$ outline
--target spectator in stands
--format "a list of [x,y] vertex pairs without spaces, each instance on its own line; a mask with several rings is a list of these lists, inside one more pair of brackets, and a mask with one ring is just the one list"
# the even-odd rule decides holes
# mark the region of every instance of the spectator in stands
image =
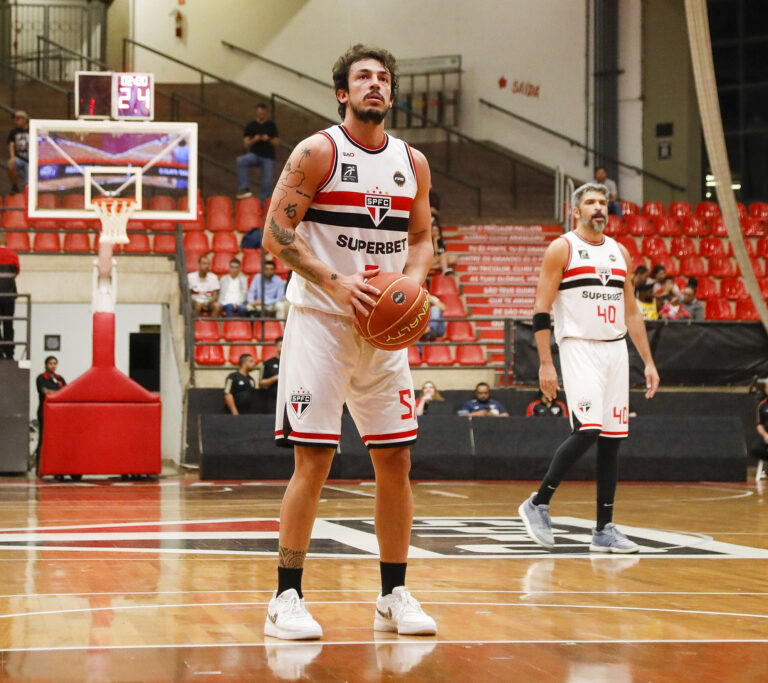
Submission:
[[696,288],[689,284],[683,290],[680,305],[690,314],[692,321],[699,321],[704,320],[705,314],[705,308],[703,302],[702,302],[696,298]]
[[47,396],[58,391],[66,385],[64,378],[56,373],[58,362],[55,356],[48,356],[45,360],[45,371],[36,377],[36,384],[39,400],[37,412],[38,428],[38,443],[36,451],[39,460],[43,439],[44,403]]
[[665,267],[661,264],[655,264],[652,268],[650,274],[649,281],[651,281],[653,285],[653,291],[654,297],[658,298],[662,293],[664,289],[664,285],[667,275]]
[[616,182],[608,177],[606,168],[602,166],[597,166],[594,171],[594,178],[596,182],[605,186],[608,190],[608,212],[610,214],[622,217],[621,205],[618,196],[618,191]]
[[528,406],[526,412],[526,417],[568,417],[568,412],[566,404],[556,398],[553,400],[549,398],[540,390],[537,400],[531,402]]
[[659,311],[670,301],[674,298],[680,298],[680,292],[672,276],[666,276],[663,282],[661,291],[657,296],[657,307]]
[[475,398],[464,403],[458,411],[458,415],[468,415],[474,417],[484,416],[503,417],[508,417],[509,413],[503,404],[495,400],[490,398],[490,386],[484,382],[476,384],[475,393]]
[[643,316],[643,320],[658,320],[658,311],[655,300],[653,296],[653,289],[654,285],[650,282],[646,282],[637,288],[637,304]]
[[430,304],[430,322],[428,328],[422,336],[420,341],[434,341],[439,338],[444,337],[446,333],[446,323],[443,318],[443,314],[446,309],[446,305],[436,296],[430,294],[428,297]]
[[273,261],[265,261],[262,273],[255,275],[251,283],[247,296],[247,302],[248,310],[258,315],[263,311],[264,316],[277,317],[282,319],[286,317],[289,305],[285,298],[286,282],[276,274],[276,268]]
[[256,366],[254,356],[246,353],[239,356],[239,367],[237,371],[228,375],[225,382],[224,395],[225,405],[233,416],[251,412],[252,406],[253,393],[256,389],[255,381],[250,374]]
[[690,320],[692,315],[682,306],[680,296],[674,295],[668,300],[666,302],[659,313],[660,318],[667,320]]
[[277,398],[277,388],[279,372],[279,368],[283,337],[281,336],[275,339],[275,356],[265,361],[264,361],[260,379],[259,378],[258,387],[266,392],[268,402],[267,409],[268,412],[274,412]]
[[649,270],[646,266],[642,265],[638,265],[632,277],[632,281],[635,289],[635,295],[637,298],[638,290],[639,286],[643,284],[648,280],[649,274]]
[[[757,433],[756,437],[750,446],[749,453],[756,459],[763,462],[768,461],[768,382],[762,380],[763,387],[762,388],[763,395],[757,407],[756,418],[756,427]],[[763,465],[761,478],[767,478],[766,469]]]
[[6,247],[6,236],[4,232],[0,232],[0,316],[8,318],[0,323],[0,342],[4,342],[0,347],[0,359],[6,358],[13,361],[14,355],[14,322],[11,318],[15,315],[15,295],[17,291],[15,279],[20,269],[18,255],[12,250]]
[[7,139],[9,151],[8,172],[11,183],[11,193],[16,194],[23,190],[27,184],[28,168],[29,126],[29,118],[25,111],[17,110],[14,116],[14,127],[10,132]]
[[198,316],[206,312],[215,317],[219,314],[218,297],[220,286],[218,277],[210,271],[210,259],[206,256],[201,256],[198,261],[198,271],[189,273],[188,278],[194,315]]
[[251,228],[246,232],[241,241],[240,249],[257,249],[261,247],[263,235],[263,231],[261,227],[256,226]]
[[233,316],[244,316],[248,313],[247,304],[248,285],[247,278],[241,273],[241,264],[240,260],[236,258],[231,258],[229,265],[229,273],[221,278],[219,294],[217,304],[222,316],[232,317]]
[[432,236],[434,257],[430,266],[430,270],[439,270],[444,275],[453,274],[455,266],[458,260],[458,254],[449,254],[443,237],[441,225],[439,217],[440,209],[440,197],[430,186],[429,199],[431,214]]
[[278,129],[275,123],[267,118],[268,106],[263,103],[258,103],[256,110],[256,119],[248,123],[244,130],[243,145],[246,153],[237,157],[238,192],[237,199],[253,196],[249,189],[249,167],[256,166],[261,169],[261,180],[260,199],[263,204],[272,194],[272,179],[276,156],[276,149],[279,145]]
[[428,411],[430,402],[435,401],[444,401],[444,397],[440,393],[433,381],[425,381],[421,387],[420,394],[416,401],[416,415],[419,416],[426,414]]

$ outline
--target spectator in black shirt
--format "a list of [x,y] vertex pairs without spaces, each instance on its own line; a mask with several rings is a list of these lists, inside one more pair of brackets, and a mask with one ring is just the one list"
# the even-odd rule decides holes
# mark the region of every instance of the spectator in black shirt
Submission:
[[256,365],[254,357],[250,354],[242,354],[239,358],[239,370],[227,376],[224,391],[225,403],[232,415],[251,412],[253,393],[256,388],[255,381],[250,375]]
[[27,183],[28,167],[29,125],[29,119],[25,111],[17,110],[14,116],[14,127],[10,132],[7,139],[9,152],[8,173],[12,185],[11,193],[16,194],[23,190]]
[[768,382],[764,382],[763,387],[763,395],[762,399],[758,405],[756,413],[756,427],[757,435],[750,447],[750,454],[759,461],[762,466],[758,470],[758,478],[766,478],[765,461],[768,460]]
[[549,399],[543,392],[539,391],[539,395],[538,400],[532,402],[527,406],[526,417],[568,417],[568,411],[566,405],[561,401],[557,400],[556,396],[554,400]]
[[66,382],[62,376],[56,373],[58,362],[55,356],[48,356],[45,360],[45,371],[36,377],[36,383],[39,399],[39,403],[37,413],[39,438],[38,439],[37,454],[40,455],[43,439],[44,403],[47,395],[55,393],[65,386]]
[[258,166],[261,170],[261,182],[260,199],[263,205],[266,200],[272,193],[272,179],[276,156],[276,149],[279,145],[278,130],[276,124],[267,118],[267,104],[261,103],[256,108],[256,119],[248,123],[244,130],[243,143],[246,153],[237,157],[238,199],[252,196],[249,187],[249,167]]
[[263,362],[263,369],[261,377],[258,383],[259,389],[265,390],[267,399],[267,412],[273,412],[276,403],[277,391],[277,385],[279,373],[279,366],[283,336],[275,339],[275,356]]
[[[15,297],[10,295],[17,293],[15,279],[19,272],[19,258],[15,252],[5,247],[6,241],[5,233],[0,232],[0,316],[11,318],[15,315]],[[13,361],[14,355],[14,328],[12,319],[5,319],[0,325],[0,341],[5,342],[0,348],[0,359],[5,358]]]

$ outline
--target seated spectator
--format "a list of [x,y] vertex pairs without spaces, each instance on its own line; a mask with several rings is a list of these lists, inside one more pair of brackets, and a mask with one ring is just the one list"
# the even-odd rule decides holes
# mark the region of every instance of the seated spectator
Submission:
[[704,303],[696,298],[696,288],[690,284],[683,288],[682,297],[680,303],[681,307],[689,313],[693,321],[702,321],[705,317],[705,308]]
[[657,302],[657,308],[660,312],[667,302],[668,302],[673,298],[680,298],[680,292],[672,276],[666,276],[663,282],[661,293],[656,296]]
[[221,278],[219,294],[217,304],[222,316],[232,317],[235,316],[245,316],[248,311],[246,303],[247,302],[248,286],[247,278],[241,273],[241,264],[240,260],[236,258],[231,258],[229,265],[229,273]]
[[429,295],[430,309],[430,322],[427,329],[420,339],[423,341],[433,341],[446,335],[446,323],[442,316],[447,306],[437,297],[433,295]]
[[[757,407],[756,424],[756,428],[757,434],[750,446],[749,452],[756,460],[764,462],[768,460],[768,382],[763,382],[763,396]],[[762,469],[763,478],[766,478],[765,466]]]
[[643,320],[658,320],[658,311],[656,301],[653,296],[653,289],[654,285],[650,282],[646,282],[637,288],[637,304],[643,316]]
[[635,291],[635,295],[637,298],[638,291],[638,287],[643,284],[648,280],[649,274],[649,270],[646,266],[642,265],[638,265],[632,277],[632,280]]
[[206,256],[200,256],[198,263],[198,272],[193,272],[188,274],[188,280],[191,296],[194,316],[198,316],[204,313],[209,313],[215,318],[219,312],[219,307],[217,301],[220,285],[218,277],[210,271],[210,259]]
[[263,362],[262,372],[258,384],[258,388],[266,392],[267,402],[267,412],[274,412],[276,404],[278,376],[283,337],[281,336],[275,339],[275,356]]
[[260,248],[262,244],[263,230],[259,227],[253,227],[246,232],[241,241],[240,245],[241,249],[256,249]]
[[664,284],[667,276],[666,268],[660,264],[655,264],[651,270],[649,280],[654,286],[653,293],[654,297],[658,298],[661,294],[664,288]]
[[671,299],[667,300],[659,313],[661,318],[667,320],[684,320],[692,318],[691,314],[681,305],[681,300],[679,296],[673,295]]
[[250,374],[256,366],[254,357],[250,354],[242,354],[239,358],[239,367],[237,371],[228,375],[225,382],[224,396],[226,405],[232,415],[236,415],[251,412],[253,393],[256,389],[255,381]]
[[458,411],[458,415],[466,415],[474,417],[484,416],[503,417],[508,417],[509,413],[503,404],[495,400],[490,398],[490,386],[484,382],[476,384],[475,393],[475,398],[464,403]]
[[433,381],[425,381],[421,387],[420,394],[416,401],[416,415],[419,416],[427,414],[429,407],[430,401],[444,401],[444,398],[437,389]]
[[526,412],[526,417],[568,417],[568,411],[566,405],[555,397],[555,400],[550,399],[540,390],[539,395],[537,400],[531,402],[528,406]]
[[19,110],[14,113],[14,128],[10,131],[7,141],[9,150],[8,173],[11,184],[11,194],[16,194],[23,191],[27,183],[28,171],[29,125],[29,118],[25,111]]
[[247,294],[247,304],[248,310],[258,316],[262,314],[269,317],[277,317],[282,319],[286,317],[289,305],[285,298],[286,282],[277,275],[274,261],[265,261],[263,268],[263,272],[254,276]]
[[595,168],[594,175],[596,182],[605,186],[608,190],[608,212],[610,214],[622,217],[621,205],[618,196],[618,192],[616,182],[608,177],[606,167],[599,166]]

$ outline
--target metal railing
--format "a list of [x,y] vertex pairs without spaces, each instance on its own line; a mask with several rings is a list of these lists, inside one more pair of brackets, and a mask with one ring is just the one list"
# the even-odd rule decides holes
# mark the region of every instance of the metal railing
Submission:
[[10,86],[11,107],[16,108],[16,87],[17,75],[20,75],[29,80],[40,84],[54,92],[65,95],[66,99],[66,113],[63,118],[69,117],[74,110],[74,92],[56,85],[44,79],[35,76],[16,67],[5,61],[0,60],[0,71],[6,70],[11,73]]
[[[99,71],[108,69],[107,64],[101,60],[89,56],[71,49],[42,35],[37,35],[37,48],[36,55],[37,77],[50,80],[49,61],[58,61],[59,66],[58,81],[66,80],[64,74],[65,69],[64,64],[77,62],[81,66],[78,70],[90,70],[91,65],[97,65]],[[49,46],[54,47],[57,52],[51,53]],[[61,55],[68,55],[72,58],[67,59]],[[81,68],[85,65],[85,69]]]
[[26,316],[20,316],[16,315],[8,316],[0,316],[0,328],[4,327],[5,321],[25,321],[26,325],[25,341],[6,341],[0,337],[0,348],[11,346],[23,346],[22,356],[17,360],[30,358],[31,324],[31,295],[26,293],[12,293],[0,292],[0,299],[12,299],[16,300],[21,299],[25,300],[26,304]]
[[620,160],[606,155],[599,151],[584,144],[579,141],[536,122],[519,115],[480,97],[478,101],[483,105],[493,110],[520,121],[530,126],[557,138],[567,142],[572,146],[577,147],[606,161],[617,164],[620,167],[631,170],[642,176],[658,181],[679,192],[686,192],[687,188],[655,174],[634,165],[623,162]]

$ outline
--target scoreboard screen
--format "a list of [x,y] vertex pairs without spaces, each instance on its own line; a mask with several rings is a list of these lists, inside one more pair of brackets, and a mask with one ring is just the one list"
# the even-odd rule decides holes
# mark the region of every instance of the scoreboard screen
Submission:
[[112,86],[112,72],[77,72],[75,79],[75,117],[79,119],[109,119],[111,114]]
[[150,121],[154,119],[154,78],[152,73],[128,73],[103,71],[105,72],[75,72],[75,118],[83,119],[145,120]]

